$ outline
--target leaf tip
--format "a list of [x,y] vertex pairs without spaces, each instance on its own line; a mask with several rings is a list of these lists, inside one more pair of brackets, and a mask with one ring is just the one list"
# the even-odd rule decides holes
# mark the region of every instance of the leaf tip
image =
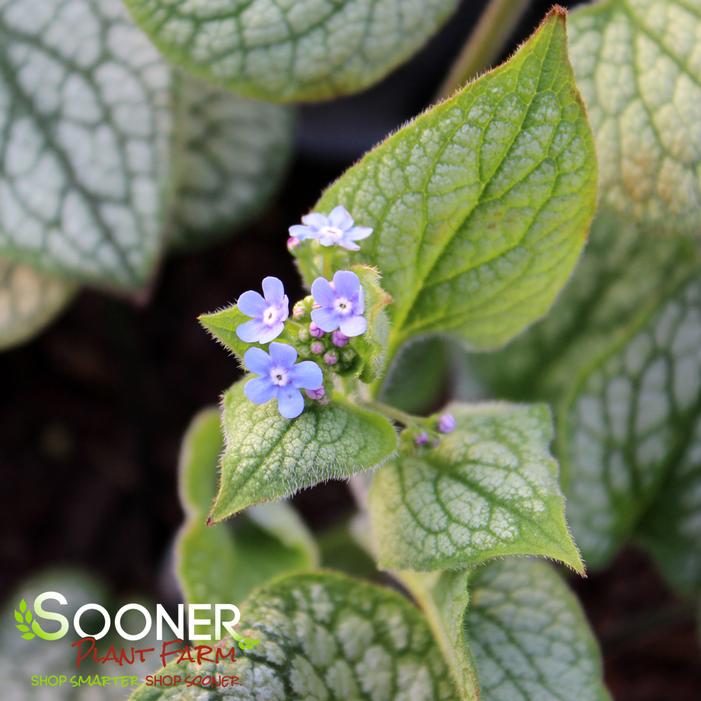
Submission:
[[580,553],[579,549],[572,539],[571,541],[571,547],[567,549],[567,553],[557,558],[557,559],[574,572],[583,578],[587,578],[587,574],[586,567]]
[[559,4],[554,4],[548,12],[545,19],[547,21],[553,18],[557,19],[566,20],[568,13],[567,9]]

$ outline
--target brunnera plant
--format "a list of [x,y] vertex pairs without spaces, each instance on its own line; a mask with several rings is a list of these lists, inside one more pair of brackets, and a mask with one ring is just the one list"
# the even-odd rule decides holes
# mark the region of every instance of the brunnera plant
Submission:
[[563,470],[562,483],[567,496],[567,518],[589,568],[608,565],[624,544],[632,542],[652,555],[664,577],[683,595],[697,599],[701,594],[701,265],[698,246],[700,197],[701,133],[697,127],[701,98],[701,68],[688,47],[697,46],[701,27],[701,4],[672,0],[609,0],[574,12],[570,24],[570,49],[578,85],[584,96],[596,138],[600,165],[600,204],[585,257],[550,315],[501,353],[469,360],[473,370],[498,396],[517,401],[549,401],[553,407],[557,425],[556,452]]
[[[202,413],[188,433],[181,463],[181,490],[188,517],[177,545],[177,573],[186,599],[197,601],[242,597],[244,635],[261,641],[253,650],[243,650],[234,668],[216,667],[239,676],[236,697],[281,700],[310,698],[396,700],[555,698],[607,699],[598,650],[577,602],[551,564],[532,558],[539,555],[583,573],[584,566],[567,527],[557,464],[549,451],[554,426],[546,405],[452,403],[431,417],[410,414],[381,399],[389,372],[411,342],[432,335],[450,336],[473,350],[490,351],[502,346],[547,312],[577,262],[594,214],[597,195],[597,165],[593,138],[568,59],[565,12],[555,7],[535,33],[507,62],[456,92],[388,138],[332,184],[302,222],[291,226],[288,245],[310,294],[291,301],[279,279],[264,277],[260,289],[243,292],[235,305],[201,316],[201,323],[238,361],[247,374],[223,394],[221,411]],[[320,558],[309,534],[282,498],[329,479],[350,478],[360,506],[354,536],[410,592],[418,606],[394,591],[316,567]],[[143,688],[133,693],[134,700],[218,698],[216,688]],[[177,670],[196,675],[198,667]]]

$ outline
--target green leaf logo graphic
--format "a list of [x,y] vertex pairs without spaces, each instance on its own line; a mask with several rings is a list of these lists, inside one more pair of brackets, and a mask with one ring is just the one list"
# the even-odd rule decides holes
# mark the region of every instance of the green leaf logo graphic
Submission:
[[259,645],[260,640],[255,638],[243,636],[237,631],[233,631],[231,635],[236,640],[241,651],[248,651],[253,649]]
[[28,607],[25,599],[22,599],[19,604],[19,610],[14,609],[15,624],[24,639],[29,640],[34,639],[36,636],[30,627],[33,620],[33,613]]

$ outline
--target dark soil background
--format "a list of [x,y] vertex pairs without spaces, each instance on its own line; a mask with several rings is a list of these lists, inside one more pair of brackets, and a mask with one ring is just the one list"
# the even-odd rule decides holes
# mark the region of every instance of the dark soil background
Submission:
[[[0,600],[25,578],[51,565],[78,565],[104,579],[117,594],[144,593],[163,601],[169,549],[182,517],[176,491],[176,468],[180,440],[192,416],[201,408],[213,404],[238,375],[234,362],[197,326],[196,315],[235,300],[242,291],[257,287],[266,273],[282,278],[292,298],[300,285],[285,246],[287,227],[315,202],[321,190],[365,150],[429,103],[458,49],[485,3],[465,1],[459,13],[422,53],[379,86],[359,96],[301,110],[296,153],[283,187],[263,218],[224,243],[207,251],[172,258],[165,263],[148,305],[137,306],[86,290],[59,321],[32,343],[0,356],[3,398],[0,408],[0,469],[4,480],[0,489]],[[606,571],[573,583],[603,646],[607,680],[617,701],[697,701],[701,696],[700,653],[692,610],[673,597],[644,556],[628,550]],[[315,530],[336,522],[353,510],[345,485],[331,484],[302,493],[295,502]],[[551,4],[535,1],[509,49],[531,32]]]

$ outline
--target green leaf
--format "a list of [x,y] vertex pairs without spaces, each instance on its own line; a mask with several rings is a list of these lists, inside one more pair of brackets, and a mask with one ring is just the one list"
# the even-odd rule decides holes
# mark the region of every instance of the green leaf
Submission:
[[610,697],[604,685],[600,652],[578,601],[551,566],[537,560],[508,558],[475,570],[428,573],[402,572],[397,574],[423,609],[456,681],[461,701],[534,701],[555,700],[609,701]]
[[223,451],[223,440],[219,412],[215,409],[205,409],[198,413],[191,422],[184,437],[180,452],[179,469],[179,485],[180,499],[187,517],[194,520],[207,515],[216,493],[216,475],[219,458]]
[[357,274],[363,288],[365,303],[365,316],[367,320],[367,331],[352,341],[354,348],[364,361],[360,373],[360,379],[364,382],[372,382],[383,370],[389,332],[389,323],[386,308],[391,302],[391,298],[382,288],[378,271],[367,266],[355,266],[350,268]]
[[688,440],[689,424],[698,413],[701,405],[701,280],[701,267],[692,277],[671,291],[659,290],[656,298],[625,326],[613,343],[578,370],[559,410],[558,450],[568,482],[568,520],[587,560],[594,566],[601,566],[611,559],[620,545],[631,536],[638,522],[659,492],[670,462],[675,460]]
[[214,312],[203,314],[198,317],[198,321],[212,337],[216,341],[235,356],[239,363],[243,366],[243,357],[247,349],[252,345],[241,340],[236,333],[237,326],[251,319],[238,310],[236,303]]
[[552,567],[543,562],[509,559],[488,565],[476,571],[470,582],[471,605],[464,622],[478,676],[482,701],[573,701],[610,701],[610,696],[604,685],[600,652],[578,601]]
[[[369,153],[325,192],[315,209],[324,212],[341,203],[352,213],[358,224],[375,228],[358,253],[335,252],[335,268],[357,261],[376,266],[383,273],[383,287],[393,296],[388,361],[405,341],[419,335],[449,333],[477,350],[497,348],[546,312],[569,275],[582,248],[594,212],[596,195],[596,164],[593,140],[568,61],[564,14],[557,8],[509,61],[467,86],[453,97],[426,112]],[[315,245],[303,244],[297,254],[306,282],[311,282],[318,270]]]
[[[228,601],[239,603],[255,588],[281,574],[308,569],[318,564],[318,557],[304,526],[290,506],[283,503],[260,506],[269,520],[278,519],[276,531],[261,527],[245,514],[235,526],[220,524],[208,527],[203,521],[191,522],[180,533],[176,546],[178,580],[185,600],[189,603],[213,603]],[[297,533],[287,533],[286,541],[280,538],[282,524],[294,527]],[[304,535],[295,542],[289,542],[298,533]]]
[[609,215],[596,217],[589,248],[573,280],[549,317],[500,353],[471,361],[499,396],[521,400],[546,399],[554,403],[558,425],[557,452],[561,462],[569,522],[587,563],[595,568],[604,565],[634,532],[640,519],[655,500],[670,468],[684,452],[692,420],[698,413],[698,376],[701,360],[698,354],[699,304],[696,298],[701,261],[694,243],[681,237],[659,237],[645,234]]
[[174,234],[170,244],[179,249],[201,246],[249,223],[269,200],[280,182],[289,158],[294,122],[289,108],[252,101],[230,94],[183,76],[175,83],[177,106],[176,139],[179,143],[177,168],[179,173],[177,197],[174,203]]
[[290,3],[277,0],[231,0],[223,4],[214,0],[204,0],[195,4],[180,0],[126,0],[136,20],[169,59],[198,75],[243,95],[281,102],[320,100],[357,92],[375,83],[419,49],[456,7],[458,0],[427,0],[419,4],[396,0],[339,0],[332,3],[301,0]]
[[[246,634],[261,641],[253,650],[240,655],[235,664],[225,662],[217,666],[217,673],[238,675],[240,682],[235,694],[236,698],[264,699],[268,701],[292,701],[366,699],[374,701],[439,701],[453,699],[452,686],[445,665],[422,616],[407,600],[391,590],[370,585],[341,575],[328,573],[311,573],[282,578],[255,592],[241,608]],[[213,699],[225,698],[225,692],[204,692],[201,687],[150,688],[143,686],[132,695],[132,701],[157,701],[176,698],[185,701],[203,698],[204,693]],[[196,676],[209,668],[188,664],[167,667],[165,672]]]
[[550,413],[545,405],[523,406],[503,404],[466,405],[455,404],[447,409],[456,417],[457,427],[453,433],[441,437],[438,447],[417,448],[407,440],[399,457],[374,475],[369,497],[374,539],[381,567],[395,569],[432,570],[477,565],[491,558],[507,555],[541,555],[562,561],[581,573],[583,566],[565,523],[563,498],[558,483],[558,466],[547,451],[553,435]]
[[[105,288],[141,289],[149,282],[171,229],[179,245],[201,243],[249,220],[269,197],[280,178],[289,150],[292,123],[288,109],[254,103],[178,76],[131,21],[120,0],[85,1],[59,0],[49,4],[31,0],[18,0],[0,11],[0,148],[4,154],[0,185],[3,197],[0,213],[0,256],[61,277]],[[15,322],[18,337],[44,324],[66,300],[73,288],[68,282],[43,282],[37,271],[34,286],[54,289],[50,303],[38,304],[26,321]]]
[[701,132],[698,128],[701,99],[701,66],[696,51],[701,30],[701,7],[698,2],[686,0],[604,0],[590,6],[579,8],[572,13],[570,27],[571,56],[578,84],[584,97],[597,142],[601,175],[600,188],[603,205],[658,233],[662,231],[699,235],[698,212],[701,205]]
[[14,617],[17,623],[21,623],[20,624],[24,623],[24,618],[21,612],[16,610],[14,612]]
[[358,407],[337,396],[329,405],[310,404],[297,419],[289,420],[281,417],[274,401],[260,406],[252,403],[243,395],[244,380],[233,385],[224,395],[222,417],[226,447],[221,463],[221,475],[219,491],[210,516],[216,522],[256,503],[274,500],[328,479],[344,478],[379,465],[396,451],[397,439],[393,426],[381,415]]
[[600,212],[594,221],[588,246],[573,278],[548,316],[499,353],[471,356],[470,363],[482,378],[486,378],[495,396],[526,401],[541,399],[557,402],[568,390],[578,367],[589,365],[593,357],[606,352],[642,308],[657,304],[662,290],[671,290],[687,276],[699,258],[693,243],[676,237],[659,237],[641,234],[637,227],[605,212]]
[[449,571],[424,573],[406,571],[395,574],[417,601],[426,616],[436,641],[449,667],[461,701],[473,701],[481,698],[477,675],[467,637],[466,616],[470,600],[468,585],[470,570]]
[[181,499],[188,516],[176,543],[176,572],[187,603],[215,603],[223,601],[241,602],[253,589],[277,575],[318,565],[318,554],[311,536],[293,508],[282,502],[252,508],[231,527],[228,523],[209,527],[204,522],[216,490],[217,461],[223,449],[219,412],[213,409],[203,411],[195,417],[185,437],[181,453],[180,480]]
[[95,285],[129,288],[140,287],[149,279],[162,245],[163,209],[168,188],[171,117],[168,107],[172,73],[140,31],[129,20],[119,0],[77,3],[67,0],[46,3],[33,0],[18,0],[0,9],[0,149],[5,154],[0,184],[4,199],[0,213],[0,254]]
[[661,486],[655,494],[654,501],[646,512],[636,534],[636,540],[652,554],[665,577],[676,588],[685,594],[701,595],[701,406],[697,406],[693,429],[687,433],[688,439],[682,454],[669,464]]

